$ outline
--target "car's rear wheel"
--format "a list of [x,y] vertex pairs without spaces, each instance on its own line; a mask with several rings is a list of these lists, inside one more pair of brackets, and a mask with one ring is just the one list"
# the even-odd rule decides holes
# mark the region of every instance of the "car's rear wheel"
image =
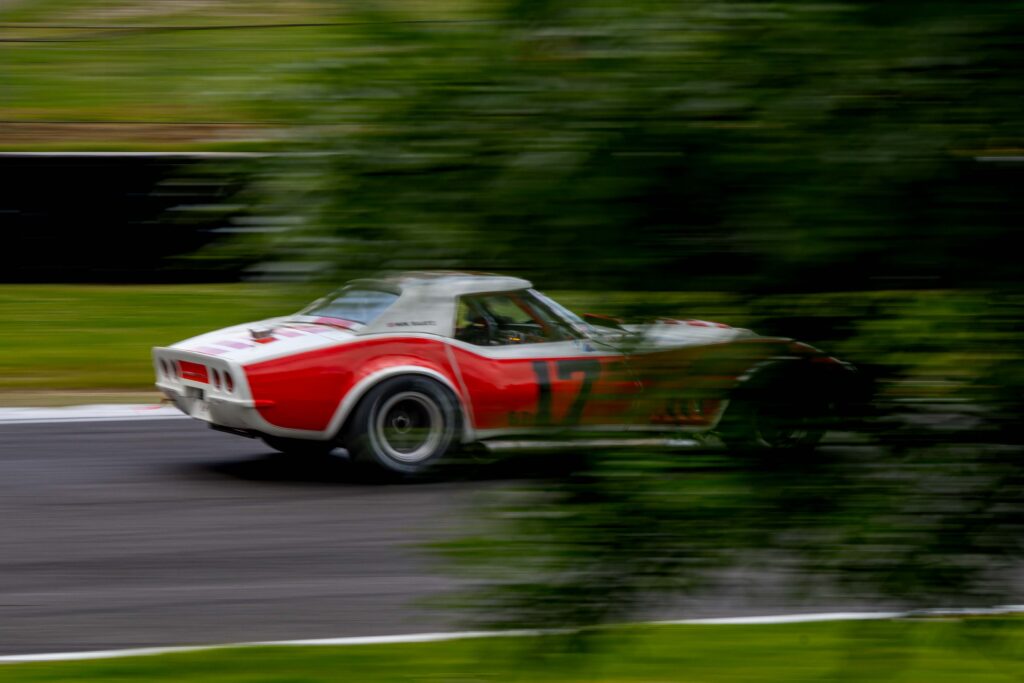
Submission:
[[383,473],[397,475],[418,475],[434,467],[452,447],[457,438],[459,423],[459,412],[456,399],[446,387],[430,378],[410,375],[392,378],[382,382],[368,392],[359,403],[346,427],[344,441],[354,462]]

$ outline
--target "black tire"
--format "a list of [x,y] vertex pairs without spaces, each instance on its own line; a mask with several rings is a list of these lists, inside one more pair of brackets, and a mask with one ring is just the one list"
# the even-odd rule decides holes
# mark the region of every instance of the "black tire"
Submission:
[[378,473],[402,476],[419,475],[435,467],[458,440],[460,414],[457,400],[448,389],[436,381],[422,376],[405,375],[385,380],[370,390],[360,401],[346,425],[343,441],[355,463]]
[[339,445],[334,441],[319,441],[279,437],[265,435],[261,438],[268,446],[285,455],[308,459],[323,458],[329,455]]
[[718,429],[718,433],[729,448],[740,453],[796,456],[812,453],[834,420],[834,405],[822,380],[803,366],[767,366],[736,391]]

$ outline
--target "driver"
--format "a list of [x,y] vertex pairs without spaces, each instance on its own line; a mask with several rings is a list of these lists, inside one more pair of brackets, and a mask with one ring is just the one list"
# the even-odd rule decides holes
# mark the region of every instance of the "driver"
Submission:
[[467,307],[461,311],[460,322],[456,330],[455,339],[476,345],[492,345],[499,343],[492,337],[492,332],[496,327],[495,323],[487,318],[485,314],[475,307]]

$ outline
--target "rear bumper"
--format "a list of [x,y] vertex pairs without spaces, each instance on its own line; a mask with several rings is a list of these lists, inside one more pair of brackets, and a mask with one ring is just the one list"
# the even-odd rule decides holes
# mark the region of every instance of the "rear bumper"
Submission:
[[260,431],[261,424],[257,410],[257,402],[251,399],[212,395],[200,388],[157,382],[156,387],[184,413],[196,419],[212,424],[243,431]]

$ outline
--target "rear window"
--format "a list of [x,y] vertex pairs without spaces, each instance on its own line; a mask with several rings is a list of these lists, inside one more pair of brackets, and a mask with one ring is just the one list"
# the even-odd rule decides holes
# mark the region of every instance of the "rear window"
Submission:
[[399,298],[395,293],[376,290],[345,288],[329,295],[315,302],[304,310],[300,311],[300,315],[334,318],[367,325],[379,316]]

